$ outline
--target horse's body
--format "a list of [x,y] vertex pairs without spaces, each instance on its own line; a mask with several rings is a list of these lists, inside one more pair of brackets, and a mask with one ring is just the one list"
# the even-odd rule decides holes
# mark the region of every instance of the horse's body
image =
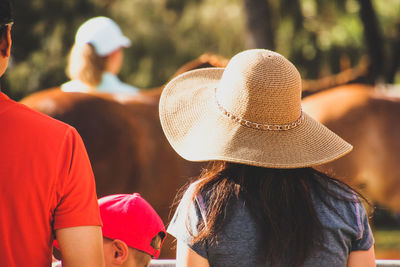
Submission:
[[[159,120],[158,111],[158,103],[162,87],[152,89],[132,96],[116,95],[97,93],[69,93],[63,92],[57,87],[35,93],[21,100],[21,102],[33,109],[74,126],[81,135],[86,147],[92,166],[96,181],[96,188],[98,197],[111,194],[139,192],[156,210],[166,224],[169,219],[171,205],[179,188],[189,181],[188,178],[198,175],[203,164],[188,162],[176,154],[164,136]],[[214,55],[205,54],[181,67],[174,76],[192,69],[204,67],[222,67],[227,63],[224,59]],[[171,258],[175,256],[171,245],[172,238],[167,238],[162,251],[161,258]]]
[[387,97],[377,92],[371,86],[353,85],[347,85],[327,90],[310,96],[303,100],[303,110],[335,132],[354,146],[354,150],[348,155],[338,160],[319,167],[324,170],[332,170],[338,177],[349,184],[361,189],[370,199],[394,211],[400,212],[400,102],[400,98]]

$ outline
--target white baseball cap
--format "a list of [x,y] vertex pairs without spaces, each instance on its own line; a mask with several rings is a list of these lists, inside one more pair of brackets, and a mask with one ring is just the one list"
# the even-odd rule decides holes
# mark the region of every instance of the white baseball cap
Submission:
[[75,44],[78,45],[89,44],[93,45],[97,54],[101,56],[105,56],[109,54],[117,49],[121,47],[129,47],[131,43],[130,39],[123,35],[122,31],[119,27],[114,21],[109,18],[100,16],[101,17],[95,17],[90,19],[81,25],[78,30],[75,37]]

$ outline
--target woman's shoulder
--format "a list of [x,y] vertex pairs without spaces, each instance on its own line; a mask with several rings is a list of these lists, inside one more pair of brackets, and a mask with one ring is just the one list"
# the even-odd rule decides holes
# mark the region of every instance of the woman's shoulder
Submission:
[[[182,198],[187,197],[193,197],[197,190],[196,190],[199,185],[203,179],[200,179],[190,183],[186,188],[186,189]],[[197,193],[196,196],[196,197],[200,195],[204,195],[205,192],[201,193]]]
[[[328,240],[333,244],[339,244],[336,246],[332,246],[332,249],[340,250],[344,244],[350,251],[361,250],[368,250],[372,245],[374,240],[368,220],[368,213],[365,208],[362,200],[354,190],[344,188],[341,186],[333,186],[332,190],[328,193],[322,194],[317,198],[313,199],[316,210],[319,215],[320,221],[324,227]],[[338,195],[333,195],[335,193]]]
[[355,202],[360,202],[359,196],[356,190],[344,183],[338,180],[331,178],[327,177],[317,183],[318,185],[313,187],[313,195],[317,195],[321,198],[328,200],[334,201]]
[[102,92],[108,93],[129,94],[131,94],[130,95],[139,93],[139,89],[138,88],[126,83],[122,82],[117,76],[113,74],[108,72],[104,72],[103,74],[101,83],[99,84],[97,89]]
[[327,184],[327,187],[322,189],[321,188],[314,190],[312,195],[314,206],[319,214],[324,216],[320,217],[323,224],[346,224],[356,231],[360,231],[360,227],[364,218],[365,218],[367,214],[363,204],[356,191],[342,183],[334,181]]
[[193,234],[197,235],[198,231],[197,227],[200,221],[204,219],[204,215],[197,199],[194,195],[197,183],[199,182],[196,182],[189,185],[183,195],[176,209],[173,217],[170,222],[168,227],[167,232],[178,239],[183,240],[189,244],[193,238]]
[[81,81],[77,80],[71,80],[61,85],[61,90],[65,92],[89,92],[89,88],[84,84]]

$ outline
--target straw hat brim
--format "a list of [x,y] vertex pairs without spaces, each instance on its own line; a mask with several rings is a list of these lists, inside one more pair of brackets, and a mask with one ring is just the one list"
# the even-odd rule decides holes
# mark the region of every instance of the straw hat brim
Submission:
[[304,113],[304,121],[293,129],[282,131],[261,130],[247,127],[229,118],[218,109],[214,94],[225,68],[206,68],[187,72],[170,81],[164,89],[161,96],[159,110],[162,127],[167,138],[171,145],[178,154],[189,161],[201,161],[220,160],[257,166],[275,168],[298,168],[318,165],[332,161],[352,151],[352,146],[323,125]]

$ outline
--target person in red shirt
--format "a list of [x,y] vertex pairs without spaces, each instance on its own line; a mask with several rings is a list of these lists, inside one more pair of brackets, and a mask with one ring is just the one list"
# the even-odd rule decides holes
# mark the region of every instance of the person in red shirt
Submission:
[[[21,104],[14,102],[4,94],[0,92],[0,233],[1,238],[0,247],[0,266],[14,267],[25,266],[38,267],[51,266],[52,260],[52,246],[54,238],[57,238],[63,258],[63,266],[80,266],[91,267],[104,266],[104,259],[102,243],[101,222],[96,194],[93,174],[86,150],[80,136],[74,128],[68,125],[32,110]],[[0,77],[5,73],[8,63],[11,50],[11,38],[12,18],[9,0],[0,0]]]

